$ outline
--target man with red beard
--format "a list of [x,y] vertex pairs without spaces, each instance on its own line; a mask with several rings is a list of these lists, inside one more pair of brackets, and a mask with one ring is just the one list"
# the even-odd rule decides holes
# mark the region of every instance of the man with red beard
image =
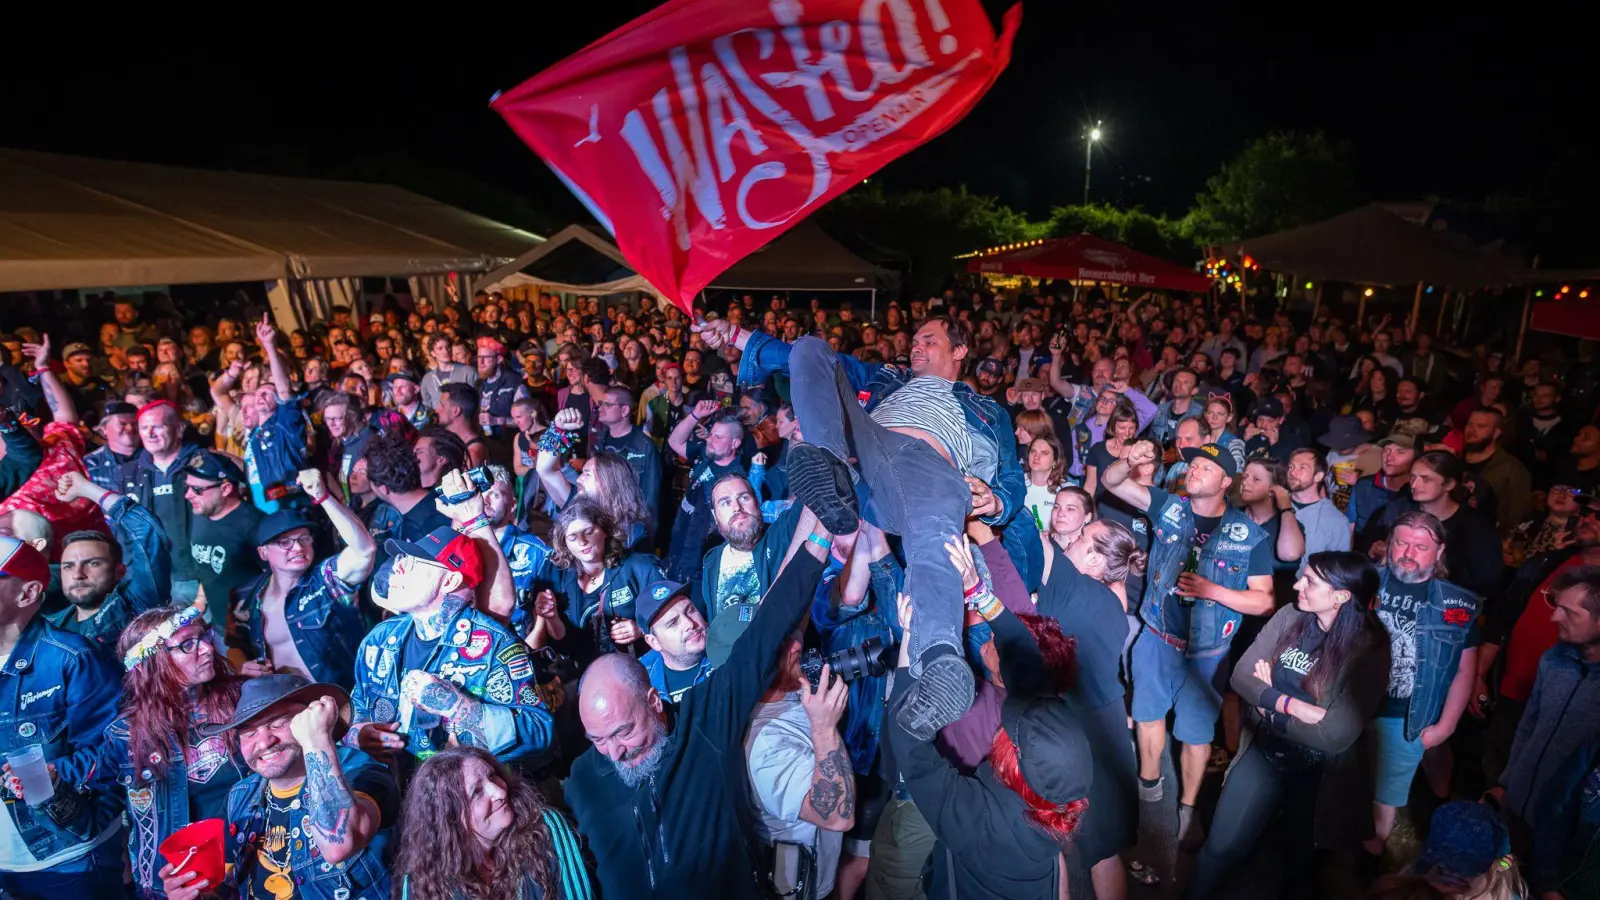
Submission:
[[714,620],[719,613],[733,606],[758,603],[774,580],[797,528],[810,528],[815,518],[805,506],[795,502],[767,528],[761,514],[759,497],[743,473],[729,473],[713,484],[710,497],[716,528],[726,543],[714,547],[705,554],[696,605],[705,611],[707,621]]

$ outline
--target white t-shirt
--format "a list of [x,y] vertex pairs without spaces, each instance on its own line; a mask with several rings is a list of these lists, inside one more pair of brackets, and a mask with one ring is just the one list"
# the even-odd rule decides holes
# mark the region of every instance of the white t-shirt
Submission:
[[843,833],[824,830],[799,818],[812,784],[815,767],[814,747],[810,735],[810,723],[796,693],[790,693],[781,701],[758,704],[753,711],[746,739],[748,766],[758,820],[757,828],[765,842],[785,841],[813,847],[817,862],[816,897],[826,896],[833,888],[842,848]]
[[1056,492],[1049,487],[1036,485],[1030,478],[1026,478],[1025,506],[1036,515],[1044,530],[1048,531],[1056,499]]

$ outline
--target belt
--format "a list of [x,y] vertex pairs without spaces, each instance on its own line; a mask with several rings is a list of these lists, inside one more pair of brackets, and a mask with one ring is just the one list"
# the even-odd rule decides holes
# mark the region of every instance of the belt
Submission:
[[1146,623],[1145,627],[1148,632],[1155,636],[1168,645],[1181,652],[1185,651],[1187,646],[1187,641],[1173,637],[1163,632],[1159,631]]

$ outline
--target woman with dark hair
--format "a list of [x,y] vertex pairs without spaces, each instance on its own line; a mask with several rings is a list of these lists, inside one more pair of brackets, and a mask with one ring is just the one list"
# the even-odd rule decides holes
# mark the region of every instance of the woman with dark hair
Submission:
[[1390,640],[1369,606],[1380,585],[1373,563],[1356,553],[1329,551],[1311,555],[1297,584],[1297,602],[1276,612],[1235,668],[1230,683],[1247,706],[1247,720],[1238,754],[1228,772],[1210,831],[1185,895],[1192,900],[1220,895],[1265,828],[1282,811],[1281,840],[1290,876],[1309,885],[1319,874],[1311,859],[1314,849],[1353,849],[1372,834],[1371,809],[1374,775],[1358,741],[1386,696],[1390,666]]
[[1105,439],[1091,448],[1086,458],[1084,488],[1098,500],[1103,491],[1099,476],[1116,460],[1125,457],[1127,448],[1136,440],[1139,430],[1138,414],[1130,402],[1119,402],[1109,415],[1104,429]]
[[136,892],[140,898],[162,897],[160,842],[190,823],[219,815],[234,784],[250,773],[239,756],[236,742],[229,736],[202,737],[199,727],[231,721],[243,682],[216,651],[213,632],[204,619],[204,605],[159,607],[138,615],[124,629],[115,647],[125,669],[120,715],[107,727],[99,764],[115,768],[132,824],[128,846]]
[[556,647],[583,665],[601,654],[618,650],[640,656],[642,652],[644,632],[634,617],[635,602],[654,582],[665,580],[655,556],[627,551],[615,520],[601,505],[585,497],[577,497],[562,510],[551,532],[549,556],[533,575],[536,582],[554,583],[554,603],[549,597],[537,606],[529,640],[540,646],[552,639]]
[[560,812],[548,805],[538,790],[486,751],[471,747],[456,747],[436,754],[420,765],[409,783],[402,815],[399,846],[393,869],[400,900],[589,900],[593,894],[576,835]]
[[1352,412],[1357,413],[1363,410],[1370,410],[1377,420],[1378,428],[1374,431],[1381,434],[1386,433],[1398,414],[1398,406],[1391,383],[1395,377],[1391,371],[1380,365],[1371,371],[1365,383],[1365,391],[1357,395],[1353,404]]
[[627,461],[617,454],[601,451],[595,452],[580,472],[575,473],[564,461],[578,442],[576,437],[583,430],[573,431],[553,424],[541,440],[535,465],[536,472],[553,505],[548,511],[553,515],[576,497],[583,497],[603,507],[614,519],[629,548],[649,546],[649,508],[641,490],[639,478]]
[[[1491,514],[1468,505],[1469,489],[1464,482],[1468,475],[1463,460],[1449,452],[1436,450],[1421,454],[1412,464],[1409,497],[1398,498],[1385,507],[1380,519],[1381,533],[1387,536],[1402,515],[1418,510],[1431,514],[1445,526],[1443,566],[1452,582],[1483,597],[1496,588],[1503,572],[1504,561],[1500,540]],[[1387,541],[1374,542],[1372,556],[1380,559],[1387,552]]]

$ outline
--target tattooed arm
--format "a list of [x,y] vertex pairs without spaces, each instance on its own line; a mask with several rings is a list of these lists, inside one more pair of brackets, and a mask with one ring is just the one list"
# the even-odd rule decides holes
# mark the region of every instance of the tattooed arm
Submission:
[[305,773],[301,798],[307,811],[303,822],[327,863],[340,863],[366,847],[379,830],[381,819],[379,811],[372,801],[353,792],[346,780],[332,735],[333,726],[338,720],[338,707],[331,698],[323,697],[315,700],[291,721],[291,732],[302,747]]
[[814,760],[811,787],[801,807],[800,818],[829,831],[847,831],[854,826],[855,797],[854,773],[849,756],[844,750],[838,731],[838,723],[846,707],[848,689],[842,678],[835,678],[825,665],[815,692],[807,683],[800,688],[801,703],[810,721]]
[[47,404],[52,414],[53,421],[60,423],[75,424],[79,421],[79,416],[70,394],[51,369],[49,364],[51,344],[48,335],[43,335],[39,344],[25,343],[23,347],[23,353],[35,361],[35,376],[42,390]]

